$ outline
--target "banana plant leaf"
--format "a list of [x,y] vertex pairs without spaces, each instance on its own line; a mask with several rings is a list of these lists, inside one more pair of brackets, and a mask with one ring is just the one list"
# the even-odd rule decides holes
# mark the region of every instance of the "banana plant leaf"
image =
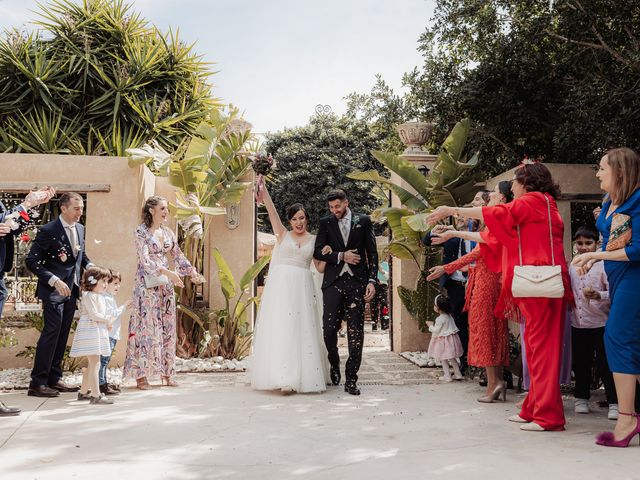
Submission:
[[236,287],[236,283],[230,268],[218,249],[214,248],[212,252],[213,257],[218,269],[218,276],[223,294],[228,301],[236,296],[237,292]]

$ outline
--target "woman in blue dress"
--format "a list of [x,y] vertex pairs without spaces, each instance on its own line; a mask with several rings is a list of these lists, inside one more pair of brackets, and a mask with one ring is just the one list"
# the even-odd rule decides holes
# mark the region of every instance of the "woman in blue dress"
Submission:
[[575,256],[573,263],[587,270],[593,261],[604,260],[610,287],[611,310],[605,330],[605,346],[607,358],[613,374],[619,402],[620,415],[613,432],[604,432],[597,437],[596,444],[607,446],[626,447],[636,434],[640,434],[640,417],[635,411],[634,400],[637,383],[640,379],[640,303],[637,297],[640,284],[640,156],[633,150],[626,148],[618,148],[609,151],[602,157],[597,175],[601,187],[609,196],[597,220],[597,226],[603,237],[603,250]]

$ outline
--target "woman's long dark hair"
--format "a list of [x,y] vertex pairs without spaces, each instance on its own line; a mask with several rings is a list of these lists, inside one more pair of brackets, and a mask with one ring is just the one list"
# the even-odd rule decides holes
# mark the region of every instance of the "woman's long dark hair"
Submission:
[[505,197],[505,203],[510,203],[513,199],[514,198],[513,193],[511,188],[512,184],[512,181],[502,181],[498,183],[498,189],[501,194]]
[[560,187],[554,181],[550,172],[546,166],[541,163],[532,163],[530,164],[525,164],[515,170],[515,180],[522,184],[527,192],[536,192],[547,193],[555,199],[560,198]]

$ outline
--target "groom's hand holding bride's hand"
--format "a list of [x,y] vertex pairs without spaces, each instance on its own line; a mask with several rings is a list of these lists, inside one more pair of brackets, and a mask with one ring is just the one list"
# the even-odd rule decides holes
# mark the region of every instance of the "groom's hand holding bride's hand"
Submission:
[[353,249],[354,250],[348,250],[344,252],[343,257],[344,262],[351,265],[357,265],[360,261],[360,255],[356,254],[357,250]]

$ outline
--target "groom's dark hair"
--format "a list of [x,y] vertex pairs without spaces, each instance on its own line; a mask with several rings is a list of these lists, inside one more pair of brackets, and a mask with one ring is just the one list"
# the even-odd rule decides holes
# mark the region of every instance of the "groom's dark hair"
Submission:
[[340,200],[343,201],[347,199],[347,195],[344,189],[334,189],[329,192],[326,198],[326,201],[329,202],[336,200]]

